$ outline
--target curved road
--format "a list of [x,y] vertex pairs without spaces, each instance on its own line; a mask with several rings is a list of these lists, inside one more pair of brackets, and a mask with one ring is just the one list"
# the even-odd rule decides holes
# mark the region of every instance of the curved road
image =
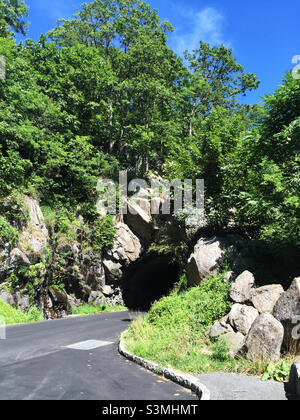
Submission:
[[[15,400],[19,399],[32,400],[121,400],[197,400],[197,398],[187,390],[171,382],[161,378],[126,360],[118,354],[117,347],[120,333],[128,327],[130,315],[128,312],[117,312],[82,317],[78,317],[14,326],[8,326],[6,332],[7,340],[0,340],[0,400]],[[69,347],[75,345],[81,349]]]

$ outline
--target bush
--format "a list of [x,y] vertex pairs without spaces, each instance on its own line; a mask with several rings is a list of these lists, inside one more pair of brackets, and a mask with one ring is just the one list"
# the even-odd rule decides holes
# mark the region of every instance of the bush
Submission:
[[[215,320],[220,318],[229,311],[231,304],[228,300],[228,292],[230,285],[224,281],[224,276],[222,275],[212,276],[200,285],[178,294],[174,293],[154,303],[148,315],[143,318],[139,318],[132,323],[126,336],[126,345],[134,354],[154,361],[164,366],[168,365],[186,371],[198,373],[211,370],[220,370],[224,365],[224,349],[220,344],[218,348],[210,349],[208,353],[215,353],[215,357],[200,352],[201,348],[205,348],[208,344],[205,332]],[[235,362],[226,359],[226,363],[230,366]]]
[[11,245],[15,245],[18,241],[19,236],[18,234],[18,230],[14,227],[2,216],[0,216],[0,242],[6,243],[10,243]]
[[6,325],[15,324],[34,322],[43,320],[43,315],[41,311],[37,308],[35,307],[30,307],[27,313],[23,313],[23,312],[19,310],[14,308],[0,299],[0,316],[4,318]]
[[116,231],[115,224],[112,218],[113,217],[109,215],[101,219],[99,217],[94,223],[92,227],[93,232],[92,235],[92,246],[94,250],[99,252],[105,247],[112,245],[115,237]]

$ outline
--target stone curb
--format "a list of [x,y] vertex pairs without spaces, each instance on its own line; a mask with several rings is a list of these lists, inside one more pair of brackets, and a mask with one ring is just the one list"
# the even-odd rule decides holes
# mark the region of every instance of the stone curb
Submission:
[[300,360],[299,362],[297,361],[292,365],[291,370],[289,382],[289,392],[293,395],[291,396],[298,398],[300,401]]
[[157,364],[135,355],[126,350],[124,340],[124,335],[126,332],[125,330],[121,335],[119,343],[119,353],[128,359],[134,362],[148,370],[156,374],[158,374],[184,387],[192,390],[197,395],[200,400],[210,400],[211,396],[210,392],[207,387],[200,382],[195,376],[183,373],[172,369],[166,368],[160,368]]

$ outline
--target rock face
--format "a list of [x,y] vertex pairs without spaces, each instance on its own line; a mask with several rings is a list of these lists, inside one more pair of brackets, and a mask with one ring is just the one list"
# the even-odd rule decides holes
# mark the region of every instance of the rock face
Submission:
[[235,281],[232,286],[230,290],[230,297],[234,302],[239,303],[244,303],[250,300],[252,289],[255,283],[255,280],[253,274],[248,271],[244,271]]
[[254,308],[246,305],[236,304],[232,307],[228,320],[230,324],[234,329],[243,334],[247,335],[253,323],[258,316],[259,315],[258,311]]
[[272,313],[275,305],[281,295],[285,291],[281,285],[269,285],[263,287],[252,290],[250,295],[251,301],[256,309],[261,313]]
[[298,350],[300,349],[300,336],[299,332],[300,316],[300,277],[294,279],[289,289],[285,293],[281,294],[275,305],[273,312],[273,316],[283,324],[285,333],[284,341],[285,347]]
[[45,249],[48,245],[49,241],[49,236],[48,232],[41,209],[39,205],[38,201],[30,197],[25,197],[25,204],[28,208],[29,218],[27,225],[22,231],[20,237],[19,248],[28,255],[30,259],[34,262],[35,254],[43,255]]
[[251,360],[262,360],[276,362],[280,359],[280,353],[284,335],[284,330],[282,324],[269,313],[265,313],[256,318],[246,339],[247,357]]
[[149,245],[151,243],[153,234],[154,232],[154,228],[151,217],[148,212],[146,212],[139,206],[135,203],[128,202],[128,211],[126,215],[124,215],[124,220],[131,230],[142,239],[145,243]]
[[141,243],[137,236],[133,233],[127,225],[123,223],[118,223],[116,227],[116,238],[112,247],[108,252],[107,250],[107,255],[116,261],[126,265],[137,260],[141,255],[143,251],[143,248]]
[[210,274],[217,274],[219,264],[221,263],[225,255],[226,248],[228,247],[228,242],[224,238],[214,237],[209,239],[200,239],[195,246],[193,254],[189,257],[187,268],[187,277],[190,285],[196,285],[200,283],[206,277]]

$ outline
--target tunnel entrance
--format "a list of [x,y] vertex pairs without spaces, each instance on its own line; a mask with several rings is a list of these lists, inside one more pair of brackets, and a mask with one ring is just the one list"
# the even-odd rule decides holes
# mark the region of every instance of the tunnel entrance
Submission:
[[170,259],[164,256],[153,255],[149,255],[142,260],[131,265],[127,270],[123,277],[122,281],[123,299],[125,304],[129,309],[146,311],[150,309],[152,303],[160,298],[169,294],[175,284],[179,279],[179,270],[178,266],[170,261]]

